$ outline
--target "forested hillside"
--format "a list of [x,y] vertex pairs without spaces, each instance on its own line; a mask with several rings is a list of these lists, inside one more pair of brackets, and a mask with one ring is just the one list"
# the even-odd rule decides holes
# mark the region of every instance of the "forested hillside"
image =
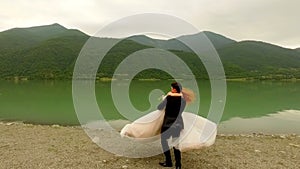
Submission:
[[[202,63],[194,53],[186,46],[179,41],[183,39],[192,41],[198,34],[205,34],[212,43],[218,52],[223,64],[227,78],[245,78],[268,79],[291,79],[300,78],[300,54],[299,49],[289,49],[267,43],[256,41],[243,41],[239,42],[218,34],[211,32],[205,31],[194,35],[184,35],[176,39],[162,40],[155,39],[142,35],[133,36],[123,40],[110,50],[105,57],[97,74],[98,78],[111,78],[116,68],[124,58],[133,53],[142,49],[155,47],[168,50],[181,58],[191,69],[197,78],[208,78],[206,71]],[[71,79],[75,62],[81,49],[90,36],[87,35],[78,30],[68,29],[58,24],[26,28],[16,28],[0,32],[0,79]],[[139,74],[137,78],[155,78],[166,79],[171,77],[162,71],[154,70],[147,70]]]

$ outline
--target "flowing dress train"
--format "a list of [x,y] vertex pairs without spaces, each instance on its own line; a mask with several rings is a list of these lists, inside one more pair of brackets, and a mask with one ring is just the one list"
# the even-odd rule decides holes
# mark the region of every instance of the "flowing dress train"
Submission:
[[[181,150],[181,151],[185,151],[193,149],[199,149],[205,147],[211,146],[215,142],[217,131],[217,125],[209,120],[198,115],[191,113],[187,112],[183,112],[182,115],[184,125],[184,129],[182,130],[178,139],[174,140],[170,140],[170,145],[175,146]],[[131,123],[124,126],[120,133],[122,137],[126,137],[142,142],[142,141],[147,142],[155,140],[160,138],[160,132],[162,124],[164,117],[164,111],[156,110],[138,119]]]

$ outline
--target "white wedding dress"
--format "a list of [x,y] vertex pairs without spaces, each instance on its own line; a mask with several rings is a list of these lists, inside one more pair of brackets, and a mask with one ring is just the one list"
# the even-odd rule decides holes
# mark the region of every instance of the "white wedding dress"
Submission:
[[[182,116],[184,124],[184,128],[181,132],[179,138],[175,140],[169,139],[169,145],[178,147],[181,151],[185,151],[193,149],[199,149],[205,147],[211,146],[215,142],[217,131],[217,125],[207,119],[192,113],[187,112],[183,112]],[[164,111],[156,110],[138,119],[131,123],[124,126],[120,133],[122,137],[127,137],[135,140],[141,142],[148,142],[160,139],[160,131],[164,117]]]

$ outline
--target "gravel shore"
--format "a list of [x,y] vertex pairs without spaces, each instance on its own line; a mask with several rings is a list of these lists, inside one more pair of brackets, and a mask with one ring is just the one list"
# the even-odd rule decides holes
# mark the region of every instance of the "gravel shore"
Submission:
[[[18,168],[31,169],[39,168],[44,169],[61,169],[65,168],[80,169],[94,169],[98,168],[117,169],[157,169],[162,168],[157,163],[163,160],[163,155],[158,155],[147,158],[129,158],[117,156],[102,149],[93,142],[80,127],[66,127],[55,125],[36,125],[13,122],[0,122],[0,169]],[[252,169],[263,168],[289,168],[298,169],[300,165],[300,136],[295,134],[287,135],[267,135],[261,133],[257,134],[252,134],[228,135],[218,134],[216,142],[213,146],[199,150],[194,150],[182,153],[182,168],[194,169],[227,168],[235,168],[239,169],[248,168]]]

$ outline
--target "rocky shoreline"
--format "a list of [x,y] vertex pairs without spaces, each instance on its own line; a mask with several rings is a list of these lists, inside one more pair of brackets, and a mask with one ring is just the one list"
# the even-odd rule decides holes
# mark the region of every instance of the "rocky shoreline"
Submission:
[[[96,168],[104,168],[111,169],[115,168],[132,169],[148,168],[152,169],[161,168],[157,162],[164,160],[162,155],[145,158],[128,158],[115,155],[102,149],[94,143],[86,134],[81,127],[75,126],[41,125],[26,124],[19,122],[0,122],[0,169],[21,168],[29,169],[42,168],[81,168],[87,168],[91,169]],[[300,135],[295,134],[277,135],[257,133],[251,134],[240,134],[236,135],[224,134],[218,134],[215,144],[211,147],[185,152],[182,155],[183,168],[196,169],[200,168],[204,169],[209,168],[268,168],[299,168],[300,164]]]

